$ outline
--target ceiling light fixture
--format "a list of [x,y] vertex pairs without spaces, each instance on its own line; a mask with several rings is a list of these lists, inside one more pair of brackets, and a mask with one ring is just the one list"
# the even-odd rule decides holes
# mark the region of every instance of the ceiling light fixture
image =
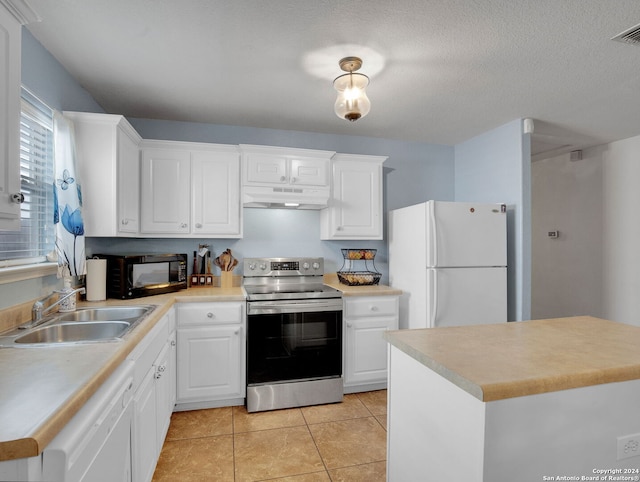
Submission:
[[334,107],[335,112],[338,117],[354,122],[368,114],[371,106],[370,102],[366,94],[365,90],[369,83],[369,79],[366,75],[359,73],[354,73],[362,67],[362,60],[357,57],[345,57],[339,61],[340,68],[347,73],[336,78],[333,83],[338,95]]

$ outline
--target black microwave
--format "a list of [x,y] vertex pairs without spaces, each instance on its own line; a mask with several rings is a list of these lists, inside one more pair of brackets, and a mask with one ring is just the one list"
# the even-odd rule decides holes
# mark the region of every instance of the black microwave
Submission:
[[108,298],[129,299],[172,292],[187,288],[187,254],[129,254],[123,255],[97,254],[94,256],[107,260],[107,294]]

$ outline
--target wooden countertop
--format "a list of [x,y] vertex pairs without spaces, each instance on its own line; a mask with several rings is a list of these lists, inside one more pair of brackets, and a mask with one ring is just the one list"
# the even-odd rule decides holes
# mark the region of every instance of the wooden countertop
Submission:
[[392,331],[385,334],[386,341],[482,401],[492,401],[607,383],[640,379],[640,327],[586,316],[484,325]]

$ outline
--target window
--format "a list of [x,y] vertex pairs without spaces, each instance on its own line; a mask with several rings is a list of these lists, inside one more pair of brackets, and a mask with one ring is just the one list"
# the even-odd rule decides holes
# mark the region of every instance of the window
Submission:
[[0,267],[44,261],[47,254],[53,250],[55,242],[55,232],[53,222],[53,111],[23,87],[22,91],[20,131],[20,163],[21,191],[24,196],[24,201],[21,205],[21,231],[0,233]]

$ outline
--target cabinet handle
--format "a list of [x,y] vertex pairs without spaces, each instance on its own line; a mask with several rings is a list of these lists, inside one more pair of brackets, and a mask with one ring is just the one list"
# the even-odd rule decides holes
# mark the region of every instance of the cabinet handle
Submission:
[[124,225],[128,225],[128,222],[130,222],[126,219],[122,219],[121,224]]
[[240,331],[239,327],[238,330],[237,328],[234,332],[234,335],[238,335]]
[[374,305],[370,307],[370,311],[374,312],[377,311],[378,311],[378,307]]
[[290,182],[292,183],[294,183],[298,180],[294,177],[291,177]]
[[176,346],[176,341],[174,340],[171,341],[171,345],[172,347]]
[[349,328],[351,328],[353,326],[352,323],[349,322],[345,325]]
[[286,177],[285,176],[281,176],[280,179],[281,183],[282,182],[286,181]]
[[20,193],[15,193],[10,195],[11,202],[15,204],[20,204],[24,203],[24,197],[23,193],[19,192]]
[[336,229],[337,231],[341,231],[343,230],[342,226],[338,226]]
[[214,318],[214,314],[212,312],[208,312],[207,315],[208,318],[212,319]]
[[198,223],[194,226],[199,229],[202,228],[202,224],[200,223]]
[[181,223],[180,226],[182,228],[186,228],[187,226],[187,224],[185,223]]

